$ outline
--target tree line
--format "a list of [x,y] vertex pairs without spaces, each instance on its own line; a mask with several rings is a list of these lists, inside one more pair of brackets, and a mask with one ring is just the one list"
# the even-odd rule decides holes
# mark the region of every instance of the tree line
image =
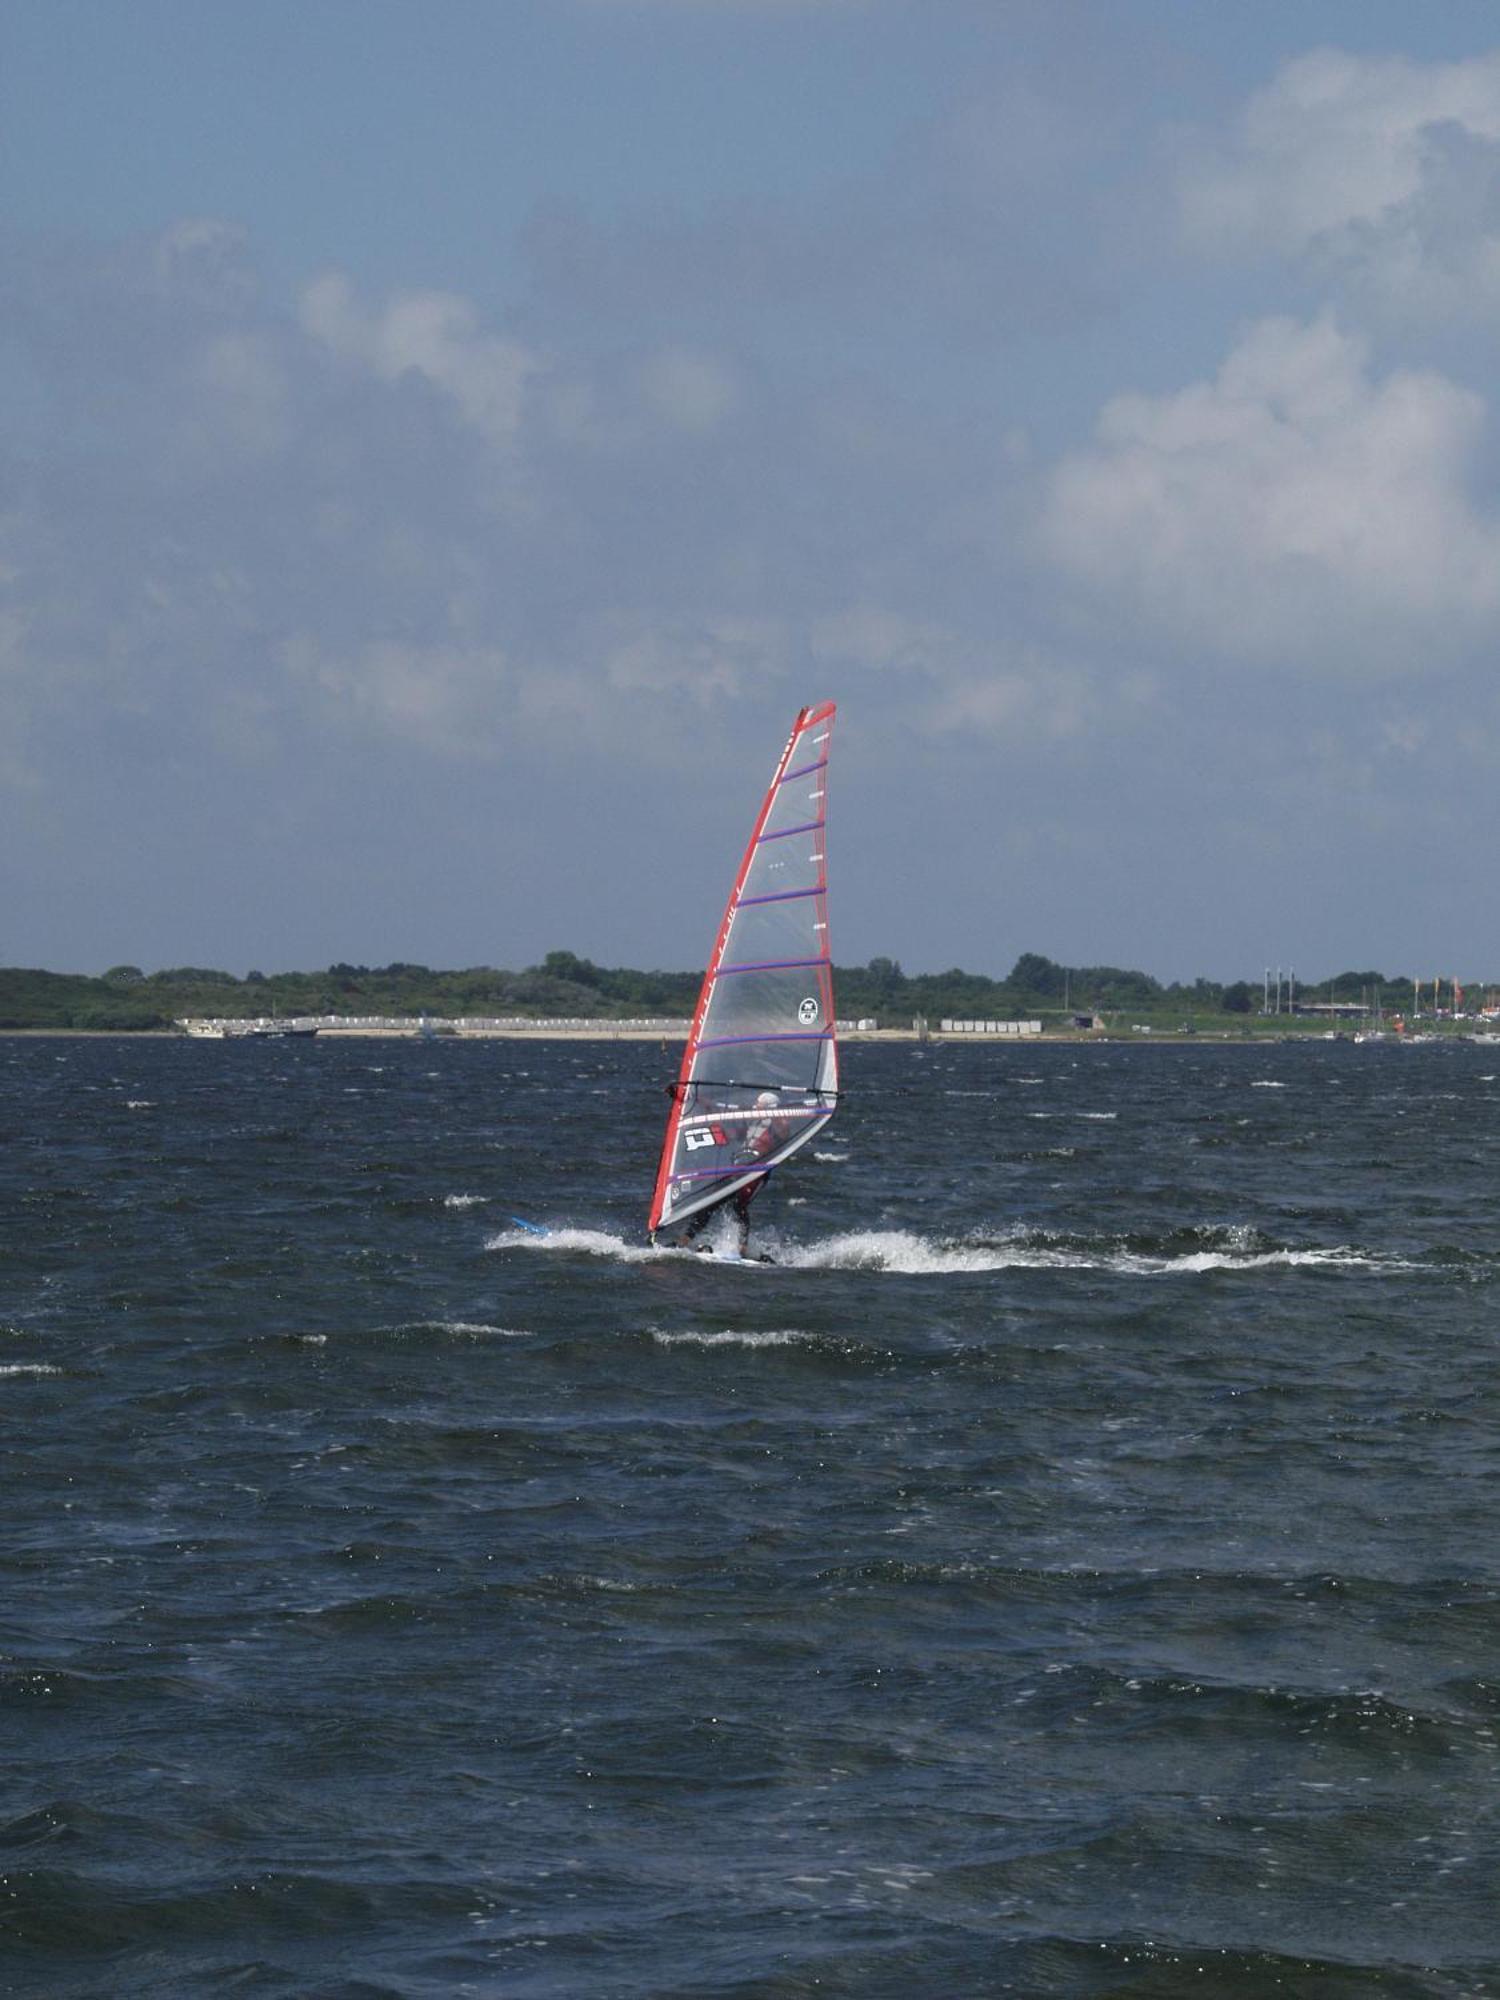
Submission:
[[[97,977],[0,966],[0,1029],[160,1030],[193,1015],[242,1019],[314,1015],[449,1019],[467,1015],[618,1019],[691,1015],[702,973],[604,967],[560,949],[520,972],[486,967],[442,971],[403,961],[376,968],[339,962],[323,971],[244,975],[191,966],[150,972],[122,964]],[[863,966],[834,968],[839,1016],[874,1020],[884,1027],[907,1027],[917,1018],[1007,1019],[1131,1011],[1173,1020],[1224,1015],[1243,1018],[1261,1011],[1263,992],[1260,982],[1197,980],[1164,984],[1145,972],[1109,966],[1068,966],[1025,952],[1002,981],[957,968],[908,976],[894,958],[876,957]],[[1298,989],[1300,999],[1335,999],[1393,1013],[1411,1005],[1411,980],[1370,971],[1349,971]]]

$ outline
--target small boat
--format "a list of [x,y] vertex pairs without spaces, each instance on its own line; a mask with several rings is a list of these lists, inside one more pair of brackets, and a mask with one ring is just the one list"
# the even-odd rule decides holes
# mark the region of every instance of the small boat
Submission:
[[810,1142],[833,1117],[838,1097],[836,1030],[826,899],[826,779],[834,703],[801,709],[755,820],[709,959],[672,1097],[648,1224],[649,1239],[749,1190]]

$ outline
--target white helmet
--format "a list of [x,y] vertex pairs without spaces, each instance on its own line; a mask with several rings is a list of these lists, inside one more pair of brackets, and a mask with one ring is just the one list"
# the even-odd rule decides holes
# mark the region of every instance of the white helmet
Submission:
[[762,1090],[756,1098],[756,1108],[776,1108],[779,1104],[779,1098],[776,1092],[769,1090]]

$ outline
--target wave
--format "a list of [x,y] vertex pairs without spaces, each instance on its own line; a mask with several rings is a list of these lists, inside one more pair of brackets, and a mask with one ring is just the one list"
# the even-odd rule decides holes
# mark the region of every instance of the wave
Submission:
[[1086,1270],[1147,1277],[1286,1268],[1400,1270],[1416,1268],[1407,1262],[1348,1246],[1298,1247],[1263,1244],[1251,1231],[1207,1230],[1189,1247],[1139,1246],[1120,1239],[1073,1239],[1020,1228],[999,1237],[929,1238],[908,1231],[860,1231],[836,1236],[821,1243],[798,1247],[778,1246],[778,1262],[795,1268],[864,1270],[916,1276],[981,1273],[1006,1269]]
[[471,1207],[485,1204],[491,1197],[472,1194],[448,1194],[443,1199],[443,1206],[447,1208],[465,1209]]
[[817,1340],[820,1336],[797,1328],[773,1329],[758,1331],[726,1329],[715,1332],[687,1330],[671,1332],[651,1327],[650,1334],[653,1341],[664,1347],[693,1346],[705,1348],[734,1347],[757,1349],[803,1344]]
[[[487,1251],[525,1250],[547,1254],[583,1254],[625,1262],[642,1262],[673,1254],[673,1249],[659,1250],[642,1243],[627,1243],[623,1237],[600,1230],[563,1227],[548,1230],[544,1235],[517,1229],[504,1230],[487,1239],[484,1246]],[[684,1257],[696,1254],[684,1251]]]
[[431,1319],[415,1322],[401,1328],[401,1332],[434,1332],[468,1337],[531,1338],[530,1330],[462,1320]]
[[[920,1277],[976,1274],[1015,1269],[1108,1272],[1125,1276],[1162,1277],[1288,1269],[1401,1272],[1424,1268],[1414,1261],[1349,1245],[1298,1246],[1273,1243],[1243,1226],[1207,1225],[1160,1238],[1074,1236],[1019,1226],[996,1233],[930,1237],[909,1230],[855,1230],[800,1244],[780,1239],[774,1231],[758,1232],[756,1241],[766,1247],[777,1270],[832,1270]],[[670,1258],[717,1268],[747,1268],[733,1258],[704,1259],[682,1244],[653,1248],[602,1230],[559,1228],[543,1236],[517,1230],[502,1231],[487,1240],[486,1249],[587,1255],[631,1264]]]

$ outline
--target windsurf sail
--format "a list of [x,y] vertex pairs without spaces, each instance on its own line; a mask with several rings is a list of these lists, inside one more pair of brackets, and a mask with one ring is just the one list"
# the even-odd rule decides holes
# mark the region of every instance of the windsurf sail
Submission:
[[826,778],[835,703],[801,710],[760,809],[716,936],[675,1086],[648,1225],[650,1233],[681,1222],[758,1181],[815,1137],[833,1115],[838,1097],[834,1002],[826,901]]

